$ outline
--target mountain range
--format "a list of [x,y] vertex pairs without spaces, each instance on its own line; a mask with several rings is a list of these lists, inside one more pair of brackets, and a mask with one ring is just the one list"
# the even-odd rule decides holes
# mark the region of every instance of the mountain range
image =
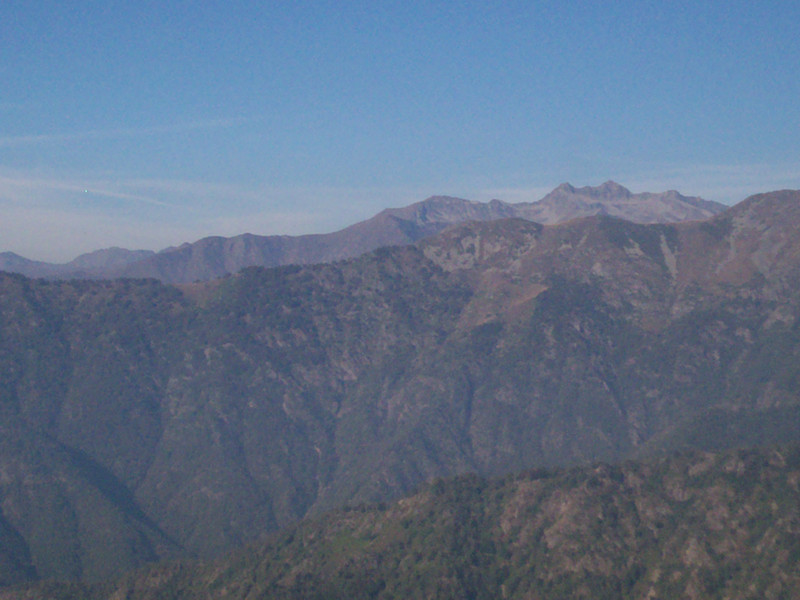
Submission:
[[101,580],[155,560],[180,556],[211,557],[268,533],[344,505],[385,501],[411,493],[425,480],[467,473],[496,476],[526,469],[648,457],[682,449],[719,450],[738,446],[796,442],[800,436],[800,233],[800,191],[782,191],[754,196],[707,220],[642,225],[603,214],[550,225],[517,218],[465,222],[407,246],[389,247],[336,263],[247,269],[225,278],[176,286],[145,279],[47,281],[0,273],[0,585],[42,578]]
[[149,277],[168,283],[184,283],[217,278],[251,266],[273,266],[327,262],[354,257],[383,246],[410,244],[458,223],[516,217],[548,224],[596,214],[606,214],[641,223],[658,223],[707,218],[726,209],[724,205],[694,197],[685,197],[674,191],[657,194],[645,193],[635,194],[610,180],[599,187],[575,188],[565,183],[537,202],[511,204],[496,200],[486,203],[441,196],[436,196],[400,209],[387,209],[370,219],[333,233],[297,236],[264,236],[245,234],[230,238],[210,237],[159,252],[113,248],[85,254],[66,264],[55,264],[29,260],[10,252],[0,253],[0,270],[20,273],[30,277],[77,278]]

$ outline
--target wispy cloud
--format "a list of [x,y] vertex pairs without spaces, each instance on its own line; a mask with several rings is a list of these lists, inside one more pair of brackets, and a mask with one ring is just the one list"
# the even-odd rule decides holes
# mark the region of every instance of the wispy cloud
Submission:
[[118,184],[101,180],[85,180],[77,181],[47,177],[13,176],[0,174],[0,201],[14,201],[18,203],[46,202],[51,203],[58,202],[58,198],[64,198],[64,194],[71,195],[87,194],[94,198],[101,198],[142,203],[157,206],[170,206],[170,204],[156,197],[134,193],[129,193],[119,189]]
[[36,134],[0,137],[0,148],[9,148],[42,144],[48,144],[70,142],[85,140],[99,140],[126,137],[137,137],[177,133],[197,130],[229,127],[242,124],[257,119],[241,117],[232,117],[194,121],[165,125],[145,127],[129,127],[91,130],[72,132]]

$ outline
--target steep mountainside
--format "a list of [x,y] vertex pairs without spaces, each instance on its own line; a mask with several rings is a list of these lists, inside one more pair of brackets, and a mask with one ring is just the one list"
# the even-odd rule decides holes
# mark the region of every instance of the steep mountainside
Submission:
[[726,207],[720,204],[682,196],[674,191],[658,194],[634,194],[618,184],[608,182],[600,186],[576,189],[565,183],[538,202],[509,204],[496,200],[486,203],[439,196],[399,209],[388,209],[370,219],[334,233],[298,236],[262,236],[246,234],[230,238],[211,237],[165,250],[157,254],[109,249],[82,256],[63,266],[30,261],[9,253],[0,256],[0,269],[36,277],[58,277],[65,278],[152,277],[168,283],[184,283],[214,279],[250,266],[272,266],[329,262],[357,256],[380,247],[410,244],[458,223],[516,217],[550,224],[601,213],[620,217],[636,222],[649,223],[702,219],[722,212]]
[[5,583],[36,576],[101,578],[158,557],[181,555],[209,556],[304,517],[347,503],[380,501],[408,493],[426,479],[463,473],[497,474],[534,467],[619,459],[679,448],[707,449],[795,440],[800,436],[799,372],[800,316],[800,192],[778,192],[754,197],[706,222],[640,225],[601,215],[549,227],[517,219],[460,225],[411,247],[385,248],[350,261],[301,267],[255,268],[212,282],[173,287],[149,280],[47,282],[0,275],[0,421],[9,433],[0,445],[0,558],[14,569],[5,572]]
[[582,598],[618,600],[656,598],[716,599],[787,598],[800,596],[800,450],[796,446],[772,450],[730,452],[725,454],[693,453],[639,464],[601,465],[556,472],[536,471],[500,481],[486,481],[473,476],[432,483],[415,495],[388,506],[357,507],[302,524],[213,564],[166,564],[127,576],[115,583],[92,587],[48,585],[14,593],[13,598],[123,598],[134,600],[156,598],[207,599],[283,598],[287,599],[494,598]]

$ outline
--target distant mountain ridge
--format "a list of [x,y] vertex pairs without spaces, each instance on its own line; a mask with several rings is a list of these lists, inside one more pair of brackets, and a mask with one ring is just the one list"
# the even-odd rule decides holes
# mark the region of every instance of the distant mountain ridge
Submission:
[[228,238],[215,236],[158,252],[132,251],[115,248],[93,252],[62,265],[31,261],[10,253],[0,254],[0,270],[20,273],[30,277],[61,278],[108,278],[123,277],[154,278],[166,283],[185,283],[214,279],[250,266],[270,267],[291,264],[311,264],[351,258],[380,247],[411,244],[453,225],[471,221],[487,221],[515,217],[546,224],[560,223],[571,219],[599,214],[619,217],[636,223],[661,223],[705,219],[726,210],[725,205],[679,194],[675,191],[634,194],[612,180],[599,186],[575,188],[566,182],[537,202],[511,204],[496,200],[485,203],[444,196],[435,196],[403,208],[387,209],[367,220],[329,234],[261,236],[248,233]]
[[704,200],[698,197],[687,197],[673,190],[661,193],[644,193],[634,194],[624,187],[611,180],[599,186],[576,188],[567,183],[562,184],[538,202],[519,205],[519,212],[516,216],[545,224],[555,224],[574,218],[603,214],[620,218],[637,223],[664,223],[704,219],[724,211],[727,207],[719,203]]
[[156,254],[153,250],[130,250],[117,247],[113,247],[83,254],[67,263],[61,264],[30,260],[12,252],[0,252],[0,271],[20,273],[28,277],[56,279],[71,278],[102,278],[103,274],[117,272],[130,264],[135,263]]

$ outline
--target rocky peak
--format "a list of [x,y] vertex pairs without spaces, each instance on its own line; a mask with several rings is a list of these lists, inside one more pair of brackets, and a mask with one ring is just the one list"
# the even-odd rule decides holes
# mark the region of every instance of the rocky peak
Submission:
[[608,197],[629,197],[632,195],[630,190],[611,180],[604,182],[601,186],[595,188],[589,187],[582,190],[587,190],[590,195]]

